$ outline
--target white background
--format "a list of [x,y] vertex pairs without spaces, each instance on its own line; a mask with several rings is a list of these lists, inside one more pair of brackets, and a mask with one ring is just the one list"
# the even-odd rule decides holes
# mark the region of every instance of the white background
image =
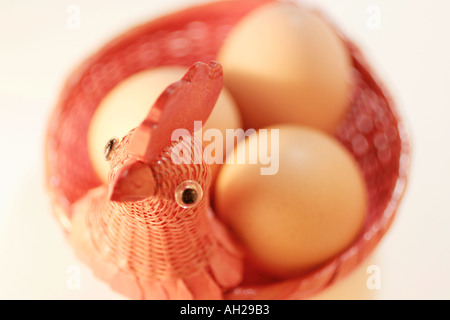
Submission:
[[[81,266],[82,281],[81,290],[70,290],[67,286],[68,268],[79,265],[50,212],[43,188],[43,140],[47,118],[65,77],[74,66],[106,41],[130,27],[166,12],[204,1],[181,0],[171,1],[132,0],[128,1],[91,1],[83,0],[49,1],[14,1],[0,0],[0,7],[0,298],[50,299],[105,298],[122,298],[93,277],[87,269]],[[393,94],[410,130],[413,149],[411,172],[407,192],[393,226],[378,248],[377,259],[381,267],[382,286],[377,295],[384,299],[450,298],[450,124],[450,64],[449,21],[450,2],[445,0],[316,0],[315,5],[333,19],[362,49]],[[66,26],[68,6],[73,4],[81,8],[81,30],[71,30]],[[381,9],[380,29],[371,29],[366,25],[370,15],[366,11],[373,4]]]

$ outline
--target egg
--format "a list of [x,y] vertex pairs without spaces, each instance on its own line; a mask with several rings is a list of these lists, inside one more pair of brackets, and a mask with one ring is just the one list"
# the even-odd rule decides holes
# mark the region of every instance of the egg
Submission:
[[350,56],[346,46],[333,29],[317,15],[305,8],[286,3],[270,3],[255,9],[234,26],[221,48],[217,59],[223,65],[225,84],[237,101],[246,128],[259,128],[278,123],[290,123],[307,125],[329,132],[333,131],[346,112],[349,96],[352,70]]
[[[142,71],[127,78],[114,87],[102,100],[95,112],[91,121],[88,134],[88,148],[90,159],[97,174],[104,183],[108,180],[109,164],[104,157],[105,144],[113,137],[121,138],[142,122],[156,100],[166,87],[182,78],[187,69],[182,67],[174,66],[168,66]],[[234,129],[242,127],[242,123],[240,115],[234,100],[224,87],[208,120],[203,126],[203,133],[208,129],[215,128],[220,130],[225,138],[225,129]],[[213,176],[217,174],[220,164],[212,165]],[[224,140],[222,153],[226,155],[226,144]],[[204,141],[205,147],[213,141]]]
[[[365,182],[357,164],[348,151],[335,139],[320,131],[299,125],[279,125],[268,128],[268,138],[274,129],[278,129],[278,140],[260,139],[261,133],[257,132],[240,142],[230,155],[237,159],[240,152],[250,159],[249,153],[257,150],[250,151],[250,143],[257,141],[259,151],[264,143],[268,141],[268,153],[257,151],[258,160],[256,164],[249,164],[227,163],[222,167],[217,178],[214,201],[214,208],[218,216],[233,232],[246,250],[250,262],[268,274],[279,277],[293,276],[309,270],[325,262],[340,252],[353,242],[361,231],[366,217],[367,201]],[[262,175],[261,169],[268,166],[261,161],[264,154],[271,155],[272,161],[278,160],[278,170],[270,174]]]

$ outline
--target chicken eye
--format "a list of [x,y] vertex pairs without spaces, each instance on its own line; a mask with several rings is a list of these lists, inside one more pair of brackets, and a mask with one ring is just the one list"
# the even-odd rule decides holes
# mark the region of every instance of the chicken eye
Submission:
[[115,137],[109,140],[105,146],[104,151],[104,156],[106,161],[109,161],[114,153],[119,143],[119,138]]
[[202,188],[198,182],[191,180],[187,180],[178,185],[175,191],[175,199],[178,205],[184,208],[190,208],[195,206],[201,201],[203,194]]

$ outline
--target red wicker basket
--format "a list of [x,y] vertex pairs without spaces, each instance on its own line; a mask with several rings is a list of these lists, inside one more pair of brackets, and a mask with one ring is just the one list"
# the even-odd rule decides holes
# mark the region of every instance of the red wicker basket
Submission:
[[[208,62],[214,59],[223,41],[235,23],[251,10],[271,0],[246,0],[217,2],[188,9],[148,22],[125,33],[111,41],[80,65],[68,79],[62,91],[49,123],[46,147],[47,181],[56,214],[63,226],[68,226],[72,204],[89,190],[101,184],[89,160],[86,140],[89,124],[96,108],[104,96],[123,79],[142,70],[162,66],[172,65],[189,66],[198,61]],[[363,172],[369,193],[369,207],[363,232],[346,250],[311,272],[296,278],[280,281],[267,278],[254,281],[248,276],[240,286],[226,292],[225,299],[296,299],[308,297],[332,284],[349,273],[371,253],[390,226],[405,188],[409,155],[408,139],[394,104],[389,95],[354,44],[341,35],[352,55],[354,82],[351,103],[348,113],[333,135],[353,154]]]

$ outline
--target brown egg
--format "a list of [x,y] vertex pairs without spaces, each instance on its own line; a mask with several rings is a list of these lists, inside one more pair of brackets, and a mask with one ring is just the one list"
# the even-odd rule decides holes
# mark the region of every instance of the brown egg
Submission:
[[[96,111],[91,122],[88,135],[88,150],[94,168],[102,181],[107,182],[109,164],[104,157],[105,146],[110,139],[114,137],[120,138],[127,134],[130,130],[138,126],[143,120],[156,100],[166,87],[182,78],[187,69],[182,67],[162,67],[148,70],[137,73],[122,81],[105,96]],[[217,128],[225,135],[225,130],[238,128],[242,127],[240,114],[231,96],[224,87],[208,120],[204,125],[203,132],[210,128]],[[213,174],[217,174],[219,166],[215,165],[212,168]],[[226,145],[223,141],[223,154],[226,154]],[[211,142],[205,141],[203,146],[207,146]]]
[[260,7],[246,16],[233,28],[219,52],[218,61],[224,66],[224,79],[226,85],[238,103],[246,128],[259,128],[278,123],[293,123],[307,125],[329,132],[333,131],[345,113],[348,104],[351,74],[351,60],[346,46],[331,27],[315,14],[305,8],[290,4],[272,3]]
[[[272,159],[270,165],[276,162],[276,155],[278,154],[278,171],[272,175],[261,175],[261,168],[268,167],[268,164],[225,164],[218,174],[215,193],[215,209],[217,214],[234,232],[247,250],[251,261],[267,273],[280,277],[295,275],[308,270],[330,259],[348,246],[360,232],[366,216],[367,202],[365,183],[357,164],[345,148],[339,143],[322,132],[304,127],[291,125],[279,125],[270,129],[279,128],[279,144],[275,140],[269,144],[267,153]],[[249,152],[249,141],[258,141],[260,134],[256,133],[237,145],[235,152]],[[268,138],[259,142],[259,149]]]

